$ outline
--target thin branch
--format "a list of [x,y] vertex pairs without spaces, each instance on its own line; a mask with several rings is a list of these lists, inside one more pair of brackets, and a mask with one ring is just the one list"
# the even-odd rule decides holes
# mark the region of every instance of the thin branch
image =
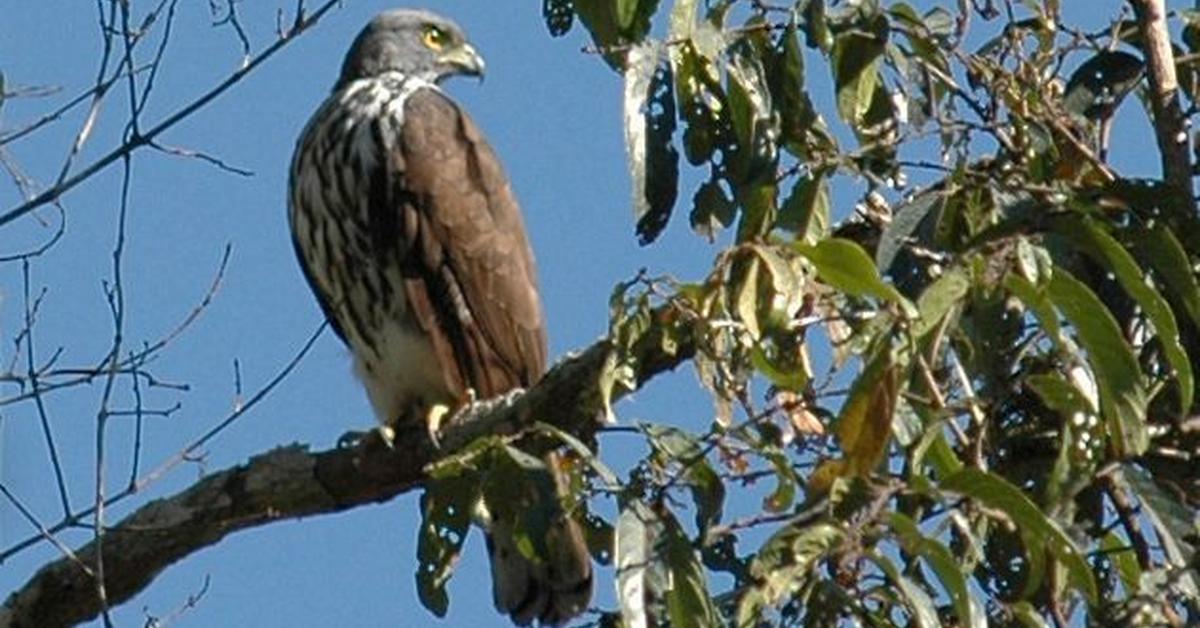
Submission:
[[[279,448],[250,459],[248,463],[210,475],[181,493],[143,506],[106,532],[104,550],[108,574],[106,589],[111,605],[126,601],[145,587],[168,566],[236,531],[291,519],[344,511],[359,506],[383,502],[420,487],[426,478],[426,466],[437,457],[454,453],[482,434],[512,434],[543,419],[577,436],[588,437],[596,431],[602,403],[598,382],[612,349],[608,340],[601,340],[581,353],[562,360],[539,383],[510,403],[486,404],[479,413],[473,408],[453,419],[440,437],[442,449],[436,449],[423,425],[399,430],[392,450],[368,441],[356,448],[340,448],[314,453],[299,445]],[[102,610],[88,576],[66,559],[48,564],[8,598],[0,612],[0,626],[68,626],[94,618]],[[682,343],[673,354],[662,353],[660,346],[649,342],[639,349],[637,380],[639,385],[690,358],[694,347]],[[94,563],[97,547],[93,541],[76,553],[85,564]],[[615,397],[632,391],[617,389]]]
[[[23,261],[22,272],[25,309],[25,343],[27,363],[27,375],[31,388],[31,395],[38,413],[41,428],[56,482],[61,504],[64,510],[64,516],[69,516],[71,508],[64,476],[47,410],[45,405],[35,363],[34,331],[36,306],[30,295],[30,263],[28,258]],[[41,303],[39,297],[36,303]]]
[[[253,395],[250,400],[237,408],[214,428],[193,442],[167,461],[120,492],[106,499],[103,506],[108,507],[137,493],[151,484],[172,468],[183,462],[195,459],[197,451],[205,444],[250,410],[281,383],[282,383],[306,355],[326,328],[328,324],[323,322],[295,355],[278,373]],[[94,505],[71,514],[47,530],[52,533],[78,526],[95,512]],[[41,541],[42,536],[32,536],[12,545],[0,553],[0,564]]]
[[293,27],[284,32],[279,39],[211,89],[164,119],[141,135],[130,138],[120,146],[90,164],[74,175],[64,179],[46,191],[0,215],[0,228],[40,207],[56,200],[64,194],[127,155],[144,146],[205,106],[242,80],[259,65],[274,55],[317,23],[324,14],[341,4],[342,0],[328,0],[306,18],[298,15]]

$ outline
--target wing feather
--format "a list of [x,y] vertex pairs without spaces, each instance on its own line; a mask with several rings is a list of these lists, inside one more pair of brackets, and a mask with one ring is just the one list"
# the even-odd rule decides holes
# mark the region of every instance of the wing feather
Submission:
[[403,269],[405,295],[417,324],[430,338],[448,388],[462,399],[468,387],[481,397],[493,396],[519,386],[530,386],[543,371],[546,357],[545,327],[538,291],[535,266],[518,205],[496,155],[466,113],[439,90],[424,87],[411,94],[405,102],[404,122],[382,175],[387,177],[387,193],[372,194],[371,220],[385,222],[399,232],[398,250]]

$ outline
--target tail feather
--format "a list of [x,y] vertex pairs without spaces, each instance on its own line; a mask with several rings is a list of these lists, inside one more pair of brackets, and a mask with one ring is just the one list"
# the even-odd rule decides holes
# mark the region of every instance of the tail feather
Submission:
[[[513,540],[513,522],[494,517],[488,524],[487,544],[491,563],[494,602],[498,611],[510,615],[516,625],[527,626],[538,620],[542,626],[558,626],[583,612],[591,600],[593,585],[592,566],[583,532],[578,523],[558,508],[547,530],[545,546],[547,553],[542,561],[532,561],[519,551]],[[557,489],[562,490],[562,478],[556,477]],[[557,469],[552,460],[549,468]]]

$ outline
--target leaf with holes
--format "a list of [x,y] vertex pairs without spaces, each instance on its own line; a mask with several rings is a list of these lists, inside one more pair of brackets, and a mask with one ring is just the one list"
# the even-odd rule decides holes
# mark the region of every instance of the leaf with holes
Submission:
[[1141,80],[1145,63],[1138,57],[1127,52],[1106,50],[1097,53],[1077,68],[1068,81],[1064,94],[1064,107],[1072,113],[1095,120],[1111,117],[1124,98]]
[[455,566],[470,527],[472,510],[479,497],[479,480],[477,474],[465,474],[429,481],[420,500],[422,518],[417,548],[418,568],[416,575],[418,595],[423,606],[439,617],[445,617],[450,602],[445,587],[453,575]]
[[624,110],[626,145],[633,188],[633,206],[639,242],[644,245],[654,241],[666,225],[674,206],[678,189],[678,154],[673,145],[676,113],[672,76],[670,66],[661,62],[663,52],[659,44],[637,45],[629,51],[625,79]]
[[573,25],[575,14],[572,0],[543,0],[543,16],[550,34],[554,37],[560,37],[568,33]]

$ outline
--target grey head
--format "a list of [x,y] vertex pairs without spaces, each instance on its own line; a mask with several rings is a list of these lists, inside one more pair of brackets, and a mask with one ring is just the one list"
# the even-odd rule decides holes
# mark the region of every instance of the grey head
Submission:
[[482,76],[485,68],[483,59],[467,41],[463,30],[452,21],[429,11],[408,9],[396,9],[379,14],[359,33],[345,59],[337,87],[355,80],[378,76],[391,72],[436,83],[453,75]]

